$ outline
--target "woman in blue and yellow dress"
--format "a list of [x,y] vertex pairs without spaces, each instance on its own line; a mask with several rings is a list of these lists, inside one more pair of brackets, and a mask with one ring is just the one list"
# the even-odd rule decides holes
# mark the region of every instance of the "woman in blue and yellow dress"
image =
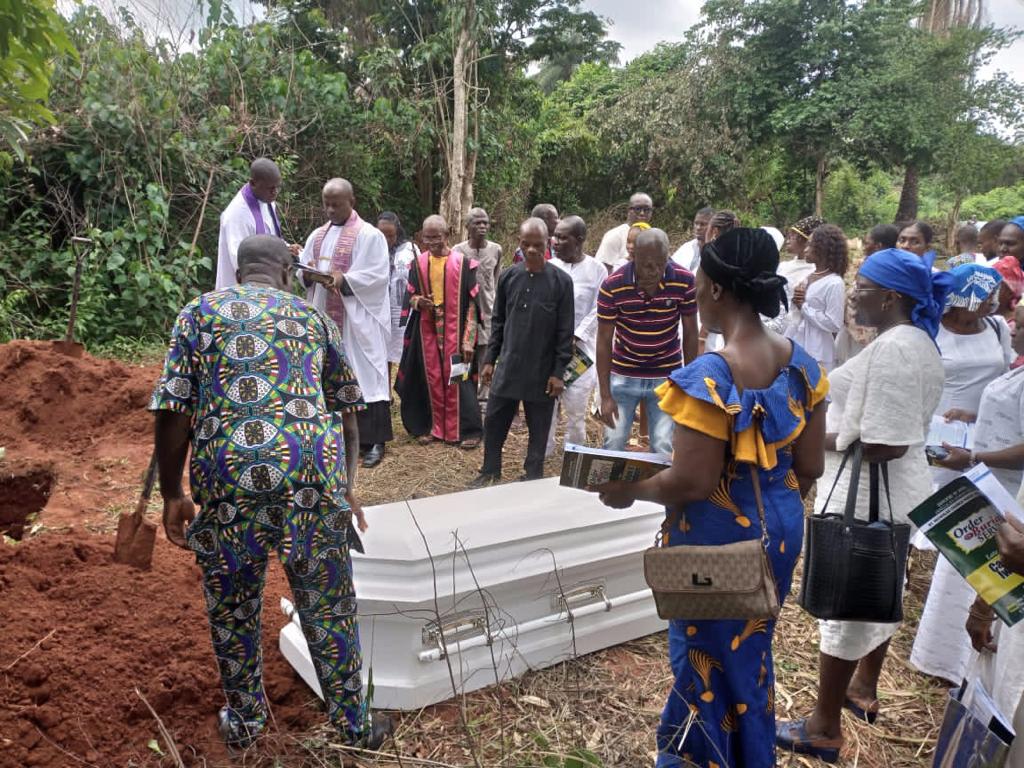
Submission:
[[[716,545],[762,537],[750,465],[756,467],[767,521],[769,557],[781,601],[790,591],[792,574],[801,550],[804,521],[802,497],[823,471],[824,416],[828,382],[819,364],[797,345],[764,327],[759,316],[776,317],[784,300],[784,279],[777,276],[778,251],[771,237],[761,230],[738,228],[704,246],[697,281],[697,306],[704,322],[724,335],[725,347],[675,371],[659,390],[660,406],[676,420],[672,466],[644,482],[615,482],[594,488],[608,506],[623,508],[639,498],[667,505],[663,534],[669,545]],[[673,620],[669,626],[669,655],[675,679],[657,733],[658,767],[694,764],[708,768],[767,768],[775,765],[774,678],[771,645],[775,621]]]

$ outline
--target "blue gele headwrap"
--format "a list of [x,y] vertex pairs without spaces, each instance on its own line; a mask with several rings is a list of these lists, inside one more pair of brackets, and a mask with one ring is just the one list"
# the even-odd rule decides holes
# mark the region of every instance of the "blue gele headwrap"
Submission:
[[914,300],[915,304],[911,314],[911,323],[928,333],[932,340],[936,337],[952,281],[948,273],[939,272],[933,273],[920,256],[898,248],[889,248],[874,253],[860,267],[859,273],[880,286],[897,292]]
[[958,307],[963,308],[973,312],[990,299],[992,294],[1003,280],[1002,276],[998,271],[990,267],[976,264],[963,264],[952,269],[948,273],[952,280],[952,285],[946,301],[947,308]]

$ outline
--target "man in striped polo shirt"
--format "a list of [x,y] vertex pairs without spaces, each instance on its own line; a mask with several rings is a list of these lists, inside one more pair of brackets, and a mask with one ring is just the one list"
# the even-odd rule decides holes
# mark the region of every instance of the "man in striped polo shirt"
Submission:
[[[695,281],[693,274],[669,259],[669,242],[665,232],[656,228],[642,232],[635,241],[634,259],[605,279],[598,296],[598,316],[597,371],[601,405],[601,420],[606,425],[604,447],[615,450],[625,449],[639,402],[646,403],[651,451],[672,453],[673,420],[661,411],[654,390],[674,370],[697,355],[698,329],[696,318]],[[682,342],[678,334],[682,323]]]

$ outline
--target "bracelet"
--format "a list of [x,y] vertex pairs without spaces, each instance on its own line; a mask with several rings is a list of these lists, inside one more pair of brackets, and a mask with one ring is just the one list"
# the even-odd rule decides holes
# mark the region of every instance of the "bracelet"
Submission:
[[969,456],[969,466],[973,467],[980,463],[976,452],[972,450]]
[[995,620],[995,613],[990,609],[984,612],[977,609],[972,605],[969,611],[969,616],[977,620],[987,622],[991,622]]

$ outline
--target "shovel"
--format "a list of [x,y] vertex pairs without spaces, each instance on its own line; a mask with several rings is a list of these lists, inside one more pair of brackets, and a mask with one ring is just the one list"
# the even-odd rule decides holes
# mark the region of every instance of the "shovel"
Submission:
[[146,472],[140,497],[134,512],[130,514],[122,514],[119,519],[114,552],[114,562],[126,564],[142,570],[148,570],[151,566],[157,530],[156,524],[146,519],[145,515],[153,488],[156,469],[156,451],[152,455]]
[[84,350],[83,344],[74,342],[74,331],[80,294],[80,284],[85,255],[80,246],[88,250],[93,244],[92,239],[77,236],[72,238],[72,244],[76,257],[75,269],[73,278],[72,297],[68,325],[64,340],[54,342],[54,346],[57,351],[71,357],[81,357]]

